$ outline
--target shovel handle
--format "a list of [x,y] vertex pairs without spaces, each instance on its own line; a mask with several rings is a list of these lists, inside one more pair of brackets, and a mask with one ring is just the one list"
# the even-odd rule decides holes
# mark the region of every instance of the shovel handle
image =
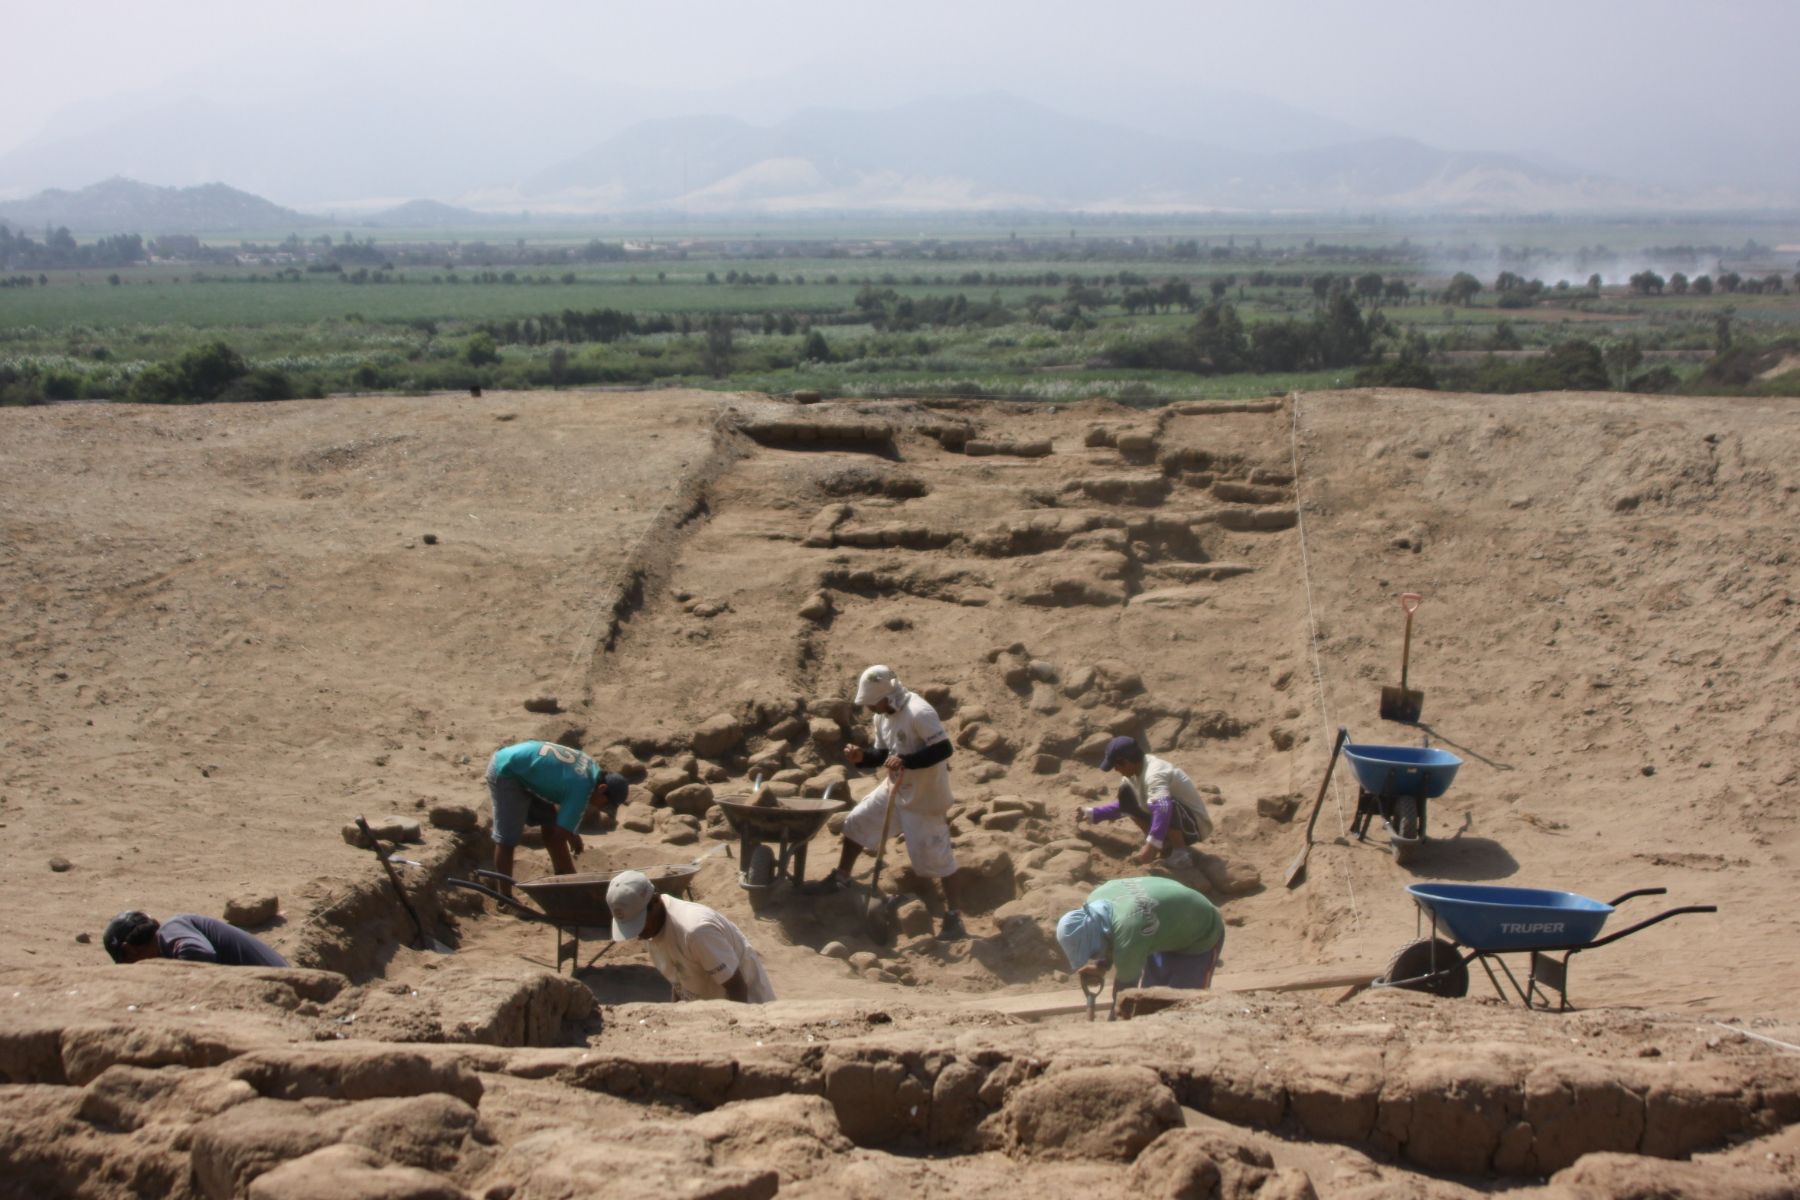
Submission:
[[1404,693],[1407,689],[1410,656],[1410,641],[1413,615],[1423,600],[1420,593],[1407,592],[1400,595],[1399,600],[1406,617],[1405,626],[1401,680],[1401,689]]

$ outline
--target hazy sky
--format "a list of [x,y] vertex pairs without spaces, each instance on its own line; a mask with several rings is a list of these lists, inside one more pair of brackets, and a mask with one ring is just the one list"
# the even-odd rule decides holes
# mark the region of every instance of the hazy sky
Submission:
[[366,85],[445,88],[466,104],[488,96],[515,107],[558,80],[602,82],[650,93],[698,93],[674,109],[728,95],[746,116],[774,117],[799,104],[869,107],[931,93],[1007,88],[1076,112],[1119,117],[1135,95],[1180,86],[1254,93],[1372,132],[1408,135],[1448,148],[1529,151],[1611,172],[1649,159],[1654,173],[1678,176],[1688,161],[1709,172],[1745,147],[1799,161],[1793,57],[1800,40],[1800,0],[1512,0],[1492,5],[1443,0],[1230,0],[912,0],[900,4],[831,0],[633,0],[515,0],[502,6],[489,0],[179,0],[150,8],[117,0],[28,5],[13,1],[0,24],[13,50],[0,74],[0,154],[52,131],[88,126],[147,98],[230,102],[239,94],[334,80],[348,93]]

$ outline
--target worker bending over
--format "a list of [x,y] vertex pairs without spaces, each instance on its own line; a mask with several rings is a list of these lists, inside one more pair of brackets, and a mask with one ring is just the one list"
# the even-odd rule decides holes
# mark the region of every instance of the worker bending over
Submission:
[[1107,743],[1100,768],[1124,777],[1115,800],[1077,811],[1076,819],[1103,822],[1128,817],[1146,835],[1145,843],[1135,860],[1146,865],[1161,855],[1173,866],[1193,865],[1189,847],[1211,835],[1212,823],[1199,791],[1187,773],[1158,757],[1147,755],[1133,737],[1120,736]]
[[1225,925],[1217,908],[1202,894],[1163,876],[1117,879],[1096,887],[1082,907],[1064,914],[1057,924],[1057,939],[1072,969],[1080,975],[1085,988],[1096,988],[1104,982],[1109,967],[1114,973],[1113,1000],[1122,988],[1159,986],[1194,989],[1208,988],[1222,952]]
[[[968,937],[960,915],[960,888],[955,878],[957,869],[947,815],[953,803],[947,762],[954,750],[937,712],[924,698],[902,686],[889,666],[875,665],[862,672],[854,702],[872,712],[875,744],[869,751],[852,742],[846,745],[845,756],[850,763],[879,762],[888,775],[851,810],[844,822],[840,861],[828,882],[838,887],[848,884],[856,857],[865,850],[873,852],[895,823],[904,837],[909,860],[916,874],[940,881],[946,910],[938,939],[953,942]],[[887,821],[888,803],[896,803],[898,822]]]
[[[622,776],[604,772],[596,761],[579,750],[534,739],[501,748],[492,755],[485,775],[492,808],[492,837],[495,844],[495,871],[502,876],[512,877],[516,850],[528,822],[539,826],[556,875],[575,873],[574,856],[583,853],[584,846],[578,830],[591,801],[598,800],[608,824],[628,793],[628,783]],[[501,893],[511,896],[511,885],[504,880],[498,882]]]
[[216,918],[191,913],[177,914],[163,923],[143,912],[132,910],[121,913],[109,922],[101,942],[115,963],[133,963],[157,957],[235,966],[289,967],[287,960],[260,940]]
[[715,910],[701,904],[657,893],[651,880],[639,871],[624,871],[610,881],[605,898],[612,916],[614,941],[646,939],[656,968],[671,985],[673,1000],[727,999],[743,1003],[767,1003],[776,998],[758,955],[735,924]]

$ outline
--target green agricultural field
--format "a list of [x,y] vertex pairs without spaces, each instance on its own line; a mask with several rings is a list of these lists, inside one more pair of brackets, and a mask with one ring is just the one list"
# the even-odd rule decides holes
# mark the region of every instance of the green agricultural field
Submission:
[[[0,400],[180,398],[199,348],[222,345],[227,371],[256,373],[255,398],[331,391],[678,384],[849,395],[990,395],[1058,402],[1098,395],[1141,404],[1375,382],[1511,388],[1626,386],[1663,390],[1725,386],[1776,390],[1744,352],[1800,337],[1800,228],[1775,221],[1346,220],[1053,218],[1015,216],[930,222],[865,219],[556,229],[533,223],[463,232],[358,230],[264,244],[216,242],[194,261],[28,272],[0,267]],[[1585,271],[1607,262],[1608,279],[1675,260],[1739,286],[1736,294],[1676,294],[1614,283],[1591,291]],[[1704,362],[1728,346],[1740,353],[1724,386]],[[1480,286],[1468,297],[1453,296],[1458,271]],[[1519,365],[1537,355],[1562,375]]]

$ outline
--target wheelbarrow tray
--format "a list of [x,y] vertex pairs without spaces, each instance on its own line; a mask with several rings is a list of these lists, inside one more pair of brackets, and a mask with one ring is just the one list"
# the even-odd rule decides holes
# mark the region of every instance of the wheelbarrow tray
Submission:
[[756,805],[747,799],[717,800],[717,804],[735,835],[761,842],[792,843],[809,841],[835,812],[842,810],[843,803],[835,799],[794,797],[779,800],[773,805]]
[[[605,898],[609,884],[618,872],[604,874],[588,873],[541,877],[528,881],[515,881],[514,886],[536,904],[553,923],[564,926],[610,927],[611,915]],[[650,879],[658,894],[680,896],[685,894],[699,868],[692,865],[657,865],[639,869]]]
[[1486,953],[1583,947],[1594,941],[1615,909],[1612,905],[1574,893],[1553,890],[1473,884],[1425,883],[1406,887],[1420,909],[1457,942],[1470,949]]
[[1428,748],[1350,743],[1343,747],[1342,756],[1350,762],[1362,789],[1372,795],[1392,797],[1411,796],[1429,799],[1440,797],[1449,789],[1463,761],[1453,753],[1435,748]]

